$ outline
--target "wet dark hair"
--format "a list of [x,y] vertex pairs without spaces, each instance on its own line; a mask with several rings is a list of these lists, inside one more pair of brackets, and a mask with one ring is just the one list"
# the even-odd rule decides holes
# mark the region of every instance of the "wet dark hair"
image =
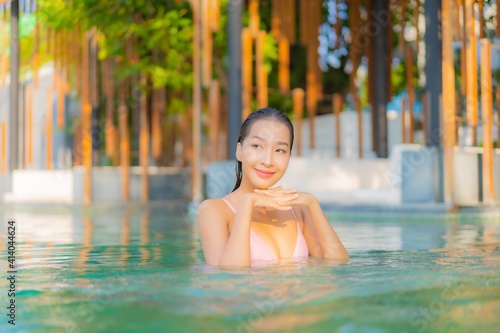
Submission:
[[[246,138],[249,132],[251,127],[256,121],[261,120],[265,120],[269,119],[278,121],[282,123],[287,126],[290,131],[290,153],[293,146],[294,136],[294,132],[293,125],[287,115],[282,112],[272,108],[262,108],[250,114],[241,125],[238,141],[240,144]],[[240,161],[236,161],[236,174],[237,180],[232,192],[239,188],[242,178],[242,164]]]

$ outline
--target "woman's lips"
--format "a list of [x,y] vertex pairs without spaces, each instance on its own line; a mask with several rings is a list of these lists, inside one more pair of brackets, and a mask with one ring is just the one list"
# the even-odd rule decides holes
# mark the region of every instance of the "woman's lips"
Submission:
[[256,169],[255,169],[257,174],[261,177],[264,178],[268,178],[274,175],[274,172],[270,172],[262,170]]

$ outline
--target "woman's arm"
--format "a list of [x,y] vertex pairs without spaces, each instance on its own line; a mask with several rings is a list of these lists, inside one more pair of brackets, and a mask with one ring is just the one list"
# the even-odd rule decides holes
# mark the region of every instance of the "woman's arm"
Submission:
[[[322,258],[337,259],[348,259],[349,257],[348,253],[329,222],[320,206],[319,202],[315,196],[310,195],[310,199],[307,205],[303,206],[302,211],[304,222],[304,233],[308,233],[317,236],[315,238],[317,242],[311,250],[311,255],[315,256],[315,253],[321,254]],[[309,228],[314,228],[314,230],[305,230]],[[314,247],[319,244],[319,249]]]
[[227,226],[227,221],[225,221],[221,209],[214,204],[213,200],[206,200],[198,207],[198,221],[202,246],[206,261],[209,265],[246,267],[250,266],[250,222],[252,210],[252,198],[249,196],[242,196],[238,202],[231,232],[230,235]]

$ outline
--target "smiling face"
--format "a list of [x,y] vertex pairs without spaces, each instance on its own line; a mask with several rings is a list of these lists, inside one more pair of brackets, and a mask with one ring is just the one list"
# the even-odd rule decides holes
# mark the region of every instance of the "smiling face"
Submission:
[[242,163],[242,187],[265,189],[269,188],[281,179],[287,168],[291,153],[291,134],[289,128],[281,122],[273,119],[263,119],[257,121],[251,126],[247,136],[243,140],[243,142],[237,144],[236,158]]

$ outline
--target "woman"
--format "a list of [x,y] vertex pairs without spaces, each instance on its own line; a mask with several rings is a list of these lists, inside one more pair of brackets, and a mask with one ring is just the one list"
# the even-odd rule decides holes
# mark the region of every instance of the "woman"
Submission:
[[222,199],[208,199],[201,203],[198,210],[198,220],[203,251],[207,263],[211,265],[248,267],[255,261],[306,258],[310,256],[323,258],[348,259],[348,254],[324,214],[316,197],[308,193],[297,192],[293,189],[284,189],[280,186],[271,188],[284,175],[290,159],[294,136],[292,124],[286,115],[272,108],[265,108],[252,113],[242,124],[236,150],[237,168],[237,181],[233,191]]

